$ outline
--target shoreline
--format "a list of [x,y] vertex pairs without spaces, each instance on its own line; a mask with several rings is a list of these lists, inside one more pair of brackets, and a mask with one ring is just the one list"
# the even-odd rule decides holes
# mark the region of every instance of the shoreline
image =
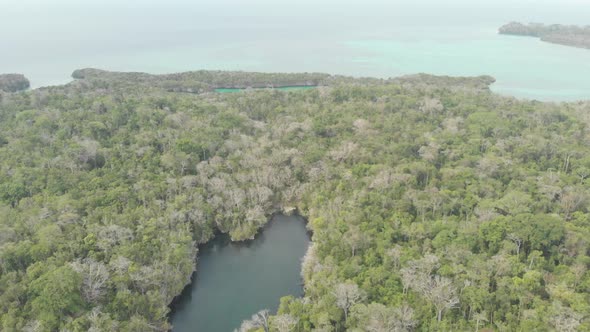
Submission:
[[[95,74],[88,77],[74,78],[67,83],[30,88],[17,92],[38,91],[46,91],[83,82],[102,81],[113,83],[123,83],[127,85],[142,85],[149,86],[153,85],[157,88],[166,89],[167,92],[190,93],[197,94],[206,92],[227,93],[250,90],[274,89],[283,91],[296,90],[302,90],[333,86],[343,82],[348,83],[354,82],[358,84],[368,83],[377,84],[403,83],[424,77],[442,80],[446,79],[453,80],[477,80],[483,77],[490,77],[493,81],[486,82],[487,88],[490,92],[505,98],[513,98],[524,101],[537,101],[553,103],[576,103],[590,100],[590,96],[584,97],[573,96],[569,97],[557,97],[551,94],[541,97],[536,97],[535,88],[525,88],[513,87],[489,76],[468,76],[434,75],[422,73],[385,78],[361,76],[350,76],[321,73],[282,73],[212,70],[203,70],[178,72],[163,74],[154,74],[142,72],[123,72],[94,69],[84,69]],[[201,80],[188,80],[184,83],[182,78],[203,73],[214,75],[223,74],[239,76],[257,75],[262,76],[282,75],[287,77],[292,76],[319,76],[321,82],[307,82],[300,84],[295,84],[277,81],[273,86],[265,82],[252,82],[248,85],[242,84],[225,84],[218,82],[208,82]],[[179,82],[183,84],[187,82],[191,85],[176,87],[167,87],[163,84],[175,84]],[[517,35],[509,34],[501,34],[505,36],[522,37]],[[233,91],[217,91],[219,90],[235,90]],[[134,82],[136,76],[140,78]],[[522,91],[519,93],[513,93],[517,91]],[[529,91],[533,91],[532,95]]]

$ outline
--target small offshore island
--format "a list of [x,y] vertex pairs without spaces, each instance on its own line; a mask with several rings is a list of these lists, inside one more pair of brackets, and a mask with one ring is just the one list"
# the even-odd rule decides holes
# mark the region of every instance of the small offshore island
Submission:
[[0,74],[0,91],[7,92],[16,92],[25,90],[30,87],[30,83],[28,79],[24,75],[20,74]]
[[537,37],[546,42],[574,47],[590,49],[590,26],[585,26],[583,27],[571,25],[565,25],[557,24],[547,25],[539,23],[531,23],[527,25],[517,22],[511,22],[499,28],[499,34]]

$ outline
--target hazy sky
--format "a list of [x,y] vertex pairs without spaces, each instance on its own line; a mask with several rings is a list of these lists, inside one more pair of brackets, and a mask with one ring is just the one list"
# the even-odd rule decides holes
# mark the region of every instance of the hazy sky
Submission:
[[33,14],[32,8],[36,8],[35,12],[46,10],[50,12],[63,10],[84,8],[116,11],[133,9],[138,10],[157,7],[169,11],[190,8],[191,12],[195,10],[210,11],[220,14],[224,11],[234,13],[231,7],[237,8],[245,15],[259,14],[263,11],[270,14],[298,15],[302,13],[312,15],[318,12],[324,14],[346,12],[353,15],[352,9],[361,14],[387,15],[389,10],[422,9],[426,12],[435,8],[463,9],[494,8],[508,11],[514,9],[521,11],[526,9],[533,13],[538,12],[555,12],[559,14],[563,12],[568,12],[577,18],[588,18],[588,12],[581,9],[589,7],[589,1],[585,0],[361,0],[303,0],[291,1],[269,0],[129,0],[11,0],[0,0],[0,9],[5,13],[12,13],[24,16]]
[[[364,0],[360,1],[342,0],[303,0],[291,1],[267,0],[90,0],[0,0],[0,37],[13,33],[14,24],[18,24],[21,29],[45,29],[65,25],[75,30],[74,23],[86,26],[107,21],[115,25],[120,24],[156,25],[163,20],[174,19],[173,25],[195,25],[194,17],[205,21],[223,18],[240,17],[251,17],[263,21],[269,21],[286,18],[299,20],[308,19],[314,21],[301,23],[328,25],[333,22],[344,22],[348,20],[348,24],[364,24],[375,18],[402,20],[406,21],[431,19],[442,24],[462,23],[457,20],[472,21],[496,20],[494,22],[517,20],[532,22],[575,24],[590,24],[590,1],[586,0]],[[289,20],[281,22],[287,24],[299,23],[296,21]],[[463,11],[466,15],[456,15]]]

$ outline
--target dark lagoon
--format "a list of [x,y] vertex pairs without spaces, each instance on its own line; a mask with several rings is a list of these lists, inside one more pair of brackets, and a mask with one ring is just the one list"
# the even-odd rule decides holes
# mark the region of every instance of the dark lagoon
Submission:
[[302,281],[300,276],[301,260],[307,250],[310,240],[303,217],[278,215],[273,217],[271,222],[256,236],[255,240],[241,243],[232,243],[227,235],[220,235],[200,249],[196,273],[193,278],[193,282],[182,294],[174,305],[171,320],[174,332],[217,332],[232,331],[240,326],[241,322],[260,310],[269,309],[274,312],[278,307],[280,298],[289,295],[299,296],[303,294]]

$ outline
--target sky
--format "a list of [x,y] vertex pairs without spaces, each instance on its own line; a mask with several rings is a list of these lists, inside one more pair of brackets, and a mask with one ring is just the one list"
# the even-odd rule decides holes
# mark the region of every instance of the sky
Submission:
[[[46,30],[58,33],[72,31],[79,27],[88,29],[96,25],[105,30],[105,21],[115,30],[119,26],[137,25],[143,27],[149,27],[173,20],[173,24],[178,27],[195,25],[194,19],[206,20],[207,25],[211,21],[228,20],[234,17],[250,18],[265,22],[276,20],[286,24],[309,24],[325,28],[331,24],[364,24],[373,20],[393,20],[422,23],[425,18],[443,25],[463,23],[458,21],[488,21],[494,18],[498,21],[517,21],[571,24],[590,24],[590,0],[584,0],[357,0],[303,0],[291,1],[269,0],[68,0],[0,0],[0,38],[5,39],[16,35],[14,26],[25,33],[37,32],[41,34]],[[466,14],[457,16],[457,12]]]
[[474,9],[504,8],[506,10],[514,9],[519,11],[528,10],[533,13],[562,12],[567,12],[577,19],[588,19],[588,12],[579,9],[588,8],[590,2],[586,0],[361,0],[302,0],[292,1],[268,0],[126,0],[0,0],[0,9],[7,14],[15,14],[22,18],[26,16],[43,16],[34,14],[31,9],[36,8],[35,12],[48,13],[65,10],[85,8],[89,10],[98,10],[98,14],[111,11],[124,10],[131,14],[133,10],[148,10],[152,8],[157,8],[182,15],[177,9],[191,9],[189,13],[195,10],[208,11],[221,14],[232,6],[238,6],[243,15],[259,14],[263,11],[270,14],[295,15],[305,14],[310,15],[338,13],[384,15],[389,14],[389,10],[421,9],[426,13],[429,8]]

